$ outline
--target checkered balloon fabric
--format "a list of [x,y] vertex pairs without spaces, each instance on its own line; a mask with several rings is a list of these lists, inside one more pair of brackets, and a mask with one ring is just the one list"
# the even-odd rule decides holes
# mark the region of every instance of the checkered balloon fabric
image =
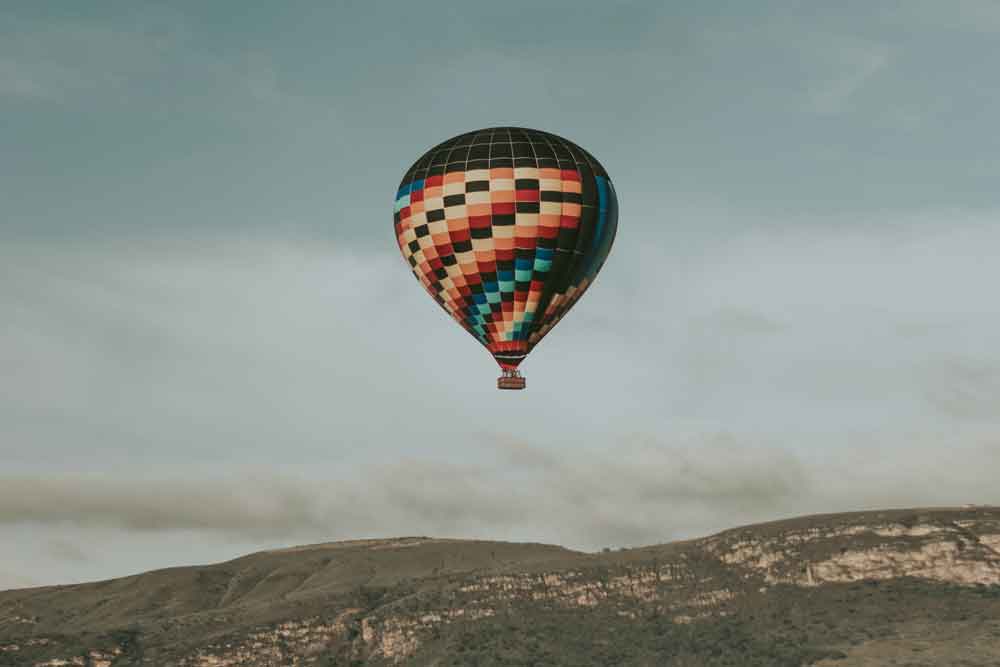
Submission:
[[459,135],[429,150],[406,172],[396,195],[393,226],[402,255],[426,290],[445,311],[489,350],[503,369],[514,369],[586,291],[608,256],[617,230],[617,198],[608,175],[594,157],[570,141],[543,131],[502,126]]

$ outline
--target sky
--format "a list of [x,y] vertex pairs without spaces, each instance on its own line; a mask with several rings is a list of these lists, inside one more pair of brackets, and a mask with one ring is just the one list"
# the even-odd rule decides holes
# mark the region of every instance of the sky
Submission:
[[[169,566],[213,562],[268,548],[341,539],[418,535],[558,543],[585,551],[651,544],[804,513],[1000,501],[1000,308],[999,132],[1000,5],[992,1],[686,2],[373,2],[12,2],[0,8],[0,589],[93,580]],[[607,168],[620,198],[619,236],[597,282],[524,364],[526,392],[496,392],[496,362],[425,295],[398,254],[391,221],[394,192],[407,167],[429,147],[462,132],[501,124],[552,131],[585,147]]]

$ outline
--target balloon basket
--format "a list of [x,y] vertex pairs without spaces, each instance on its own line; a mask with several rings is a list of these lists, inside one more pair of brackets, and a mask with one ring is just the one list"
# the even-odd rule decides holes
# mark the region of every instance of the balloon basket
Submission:
[[503,374],[497,379],[497,388],[503,390],[521,390],[525,388],[526,384],[526,380],[516,369],[504,369]]

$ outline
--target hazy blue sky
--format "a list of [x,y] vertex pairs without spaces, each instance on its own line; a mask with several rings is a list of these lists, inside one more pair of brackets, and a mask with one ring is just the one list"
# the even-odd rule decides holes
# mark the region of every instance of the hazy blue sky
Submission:
[[[584,549],[650,543],[803,512],[1000,500],[1000,318],[996,294],[1000,281],[1000,88],[1000,4],[986,0],[847,2],[435,2],[123,2],[7,2],[0,5],[0,579],[1,587],[68,582],[225,558],[273,545],[405,534],[548,541]],[[594,152],[617,184],[621,216],[617,244],[595,286],[524,365],[528,391],[498,393],[493,359],[427,299],[398,255],[391,227],[392,196],[404,171],[426,148],[457,133],[493,125],[520,125],[556,132]]]

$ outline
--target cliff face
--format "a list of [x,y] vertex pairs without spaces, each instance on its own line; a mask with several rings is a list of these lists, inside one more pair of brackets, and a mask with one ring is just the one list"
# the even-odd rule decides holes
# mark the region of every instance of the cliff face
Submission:
[[[552,546],[413,538],[337,543],[257,554],[218,565],[162,571],[106,582],[0,593],[0,665],[182,665],[186,666],[392,664],[658,664],[670,657],[678,664],[840,664],[872,664],[865,651],[904,649],[934,630],[956,636],[955,649],[982,644],[984,666],[1000,659],[1000,603],[1000,508],[970,508],[874,512],[808,517],[732,530],[699,540],[598,554],[584,554]],[[919,651],[908,664],[921,665]]]
[[[998,585],[1000,581],[1000,524],[993,512],[983,511],[978,518],[957,518],[950,520],[942,512],[902,516],[884,513],[871,522],[871,514],[832,520],[830,525],[780,531],[776,535],[762,538],[749,533],[744,537],[732,537],[733,532],[705,540],[704,547],[724,563],[746,569],[763,577],[768,584],[787,583],[802,586],[818,586],[823,584],[911,577],[964,585]],[[738,536],[748,531],[734,531]]]

